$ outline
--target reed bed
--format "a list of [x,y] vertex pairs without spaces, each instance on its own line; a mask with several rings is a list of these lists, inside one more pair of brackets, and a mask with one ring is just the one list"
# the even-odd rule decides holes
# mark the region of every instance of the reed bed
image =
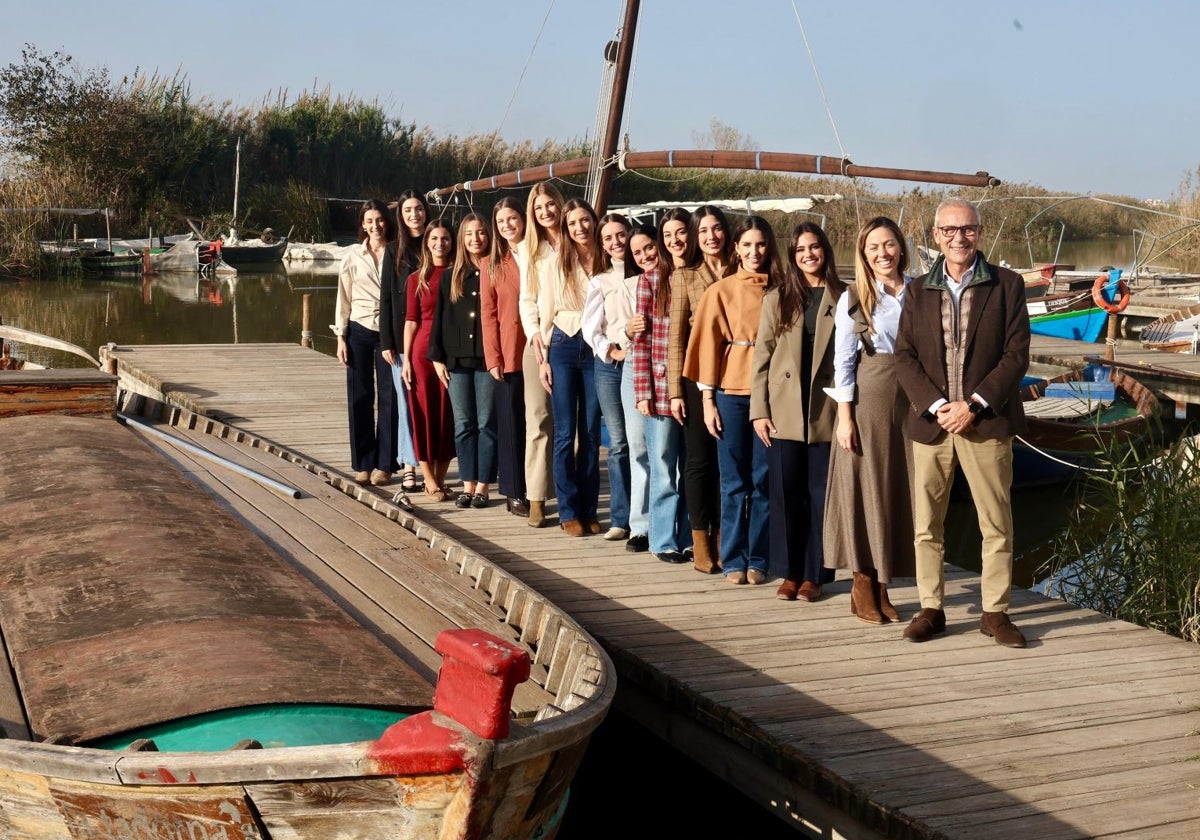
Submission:
[[1200,439],[1182,435],[1163,452],[1148,453],[1114,447],[1104,457],[1104,469],[1090,473],[1080,486],[1078,506],[1068,525],[1057,539],[1045,568],[1047,593],[1089,609],[1200,644],[1200,493]]
[[[0,69],[0,147],[5,155],[0,173],[0,206],[11,209],[39,207],[109,207],[114,235],[185,232],[189,218],[210,235],[235,223],[240,232],[251,236],[268,227],[299,240],[327,241],[332,238],[328,198],[392,197],[409,188],[425,190],[560,159],[587,156],[590,145],[586,139],[509,142],[492,135],[450,136],[392,117],[380,104],[331,93],[329,89],[269,93],[256,105],[240,107],[193,93],[185,75],[137,75],[114,80],[106,68],[83,71],[64,53],[46,54],[27,44],[20,60]],[[671,170],[621,174],[614,182],[610,202],[620,204],[660,200],[699,200],[753,195],[842,194],[854,200],[822,210],[834,241],[850,242],[863,219],[879,214],[898,215],[897,203],[905,206],[904,227],[917,243],[926,243],[934,209],[948,191],[924,188],[886,193],[870,182],[749,172]],[[73,224],[49,212],[0,213],[0,273],[35,276],[42,270],[35,240],[67,238]],[[1129,234],[1130,217],[1083,204],[1062,207],[1072,239]],[[1005,207],[997,202],[985,212],[990,230],[1023,245],[1029,208]],[[744,146],[752,140],[714,119],[700,145]],[[1030,184],[1005,185],[988,190],[965,191],[973,199],[1050,193]],[[1031,234],[1048,243],[1058,238],[1059,224],[1049,218]],[[78,221],[81,236],[103,235],[103,221]],[[241,148],[237,220],[232,219],[239,140]],[[476,209],[489,210],[497,195],[470,196]],[[582,194],[582,183],[562,183],[564,195]],[[783,233],[794,220],[779,219]]]

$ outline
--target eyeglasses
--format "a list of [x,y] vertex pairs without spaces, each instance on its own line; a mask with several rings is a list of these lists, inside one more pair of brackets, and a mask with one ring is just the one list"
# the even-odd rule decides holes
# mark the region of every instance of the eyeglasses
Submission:
[[950,239],[954,238],[957,233],[961,232],[968,238],[973,238],[978,235],[981,229],[981,224],[971,224],[956,226],[952,225],[940,226],[936,228],[944,238]]

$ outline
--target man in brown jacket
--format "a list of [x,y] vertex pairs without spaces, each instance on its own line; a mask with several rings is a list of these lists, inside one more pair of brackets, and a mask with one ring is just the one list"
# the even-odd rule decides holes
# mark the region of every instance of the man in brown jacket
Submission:
[[1024,431],[1025,420],[1018,388],[1028,366],[1030,328],[1022,280],[1016,273],[986,262],[977,249],[982,226],[977,209],[964,199],[948,199],[935,212],[933,235],[942,252],[929,274],[910,284],[900,321],[895,356],[895,372],[912,406],[907,427],[914,443],[914,524],[918,590],[922,608],[903,633],[905,638],[918,643],[945,631],[944,592],[944,522],[956,463],[962,467],[976,507],[982,538],[982,633],[1009,647],[1025,647],[1025,638],[1007,617],[1012,577],[1013,528],[1010,492],[1012,477],[1012,437]]

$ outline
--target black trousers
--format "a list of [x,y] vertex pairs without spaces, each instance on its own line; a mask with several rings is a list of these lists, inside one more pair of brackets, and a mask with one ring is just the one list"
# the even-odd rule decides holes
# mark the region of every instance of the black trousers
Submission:
[[721,512],[720,476],[715,438],[708,431],[704,422],[703,406],[699,389],[692,381],[684,379],[683,383],[687,417],[684,427],[685,447],[684,488],[691,530],[715,531],[720,528]]
[[379,333],[354,322],[350,322],[347,338],[347,390],[351,459],[354,471],[368,471],[377,469],[390,473],[397,471],[398,413],[391,368],[381,355]]
[[497,427],[498,491],[507,498],[524,499],[526,494],[525,459],[525,424],[524,377],[521,371],[503,374],[495,389]]
[[823,568],[823,523],[830,452],[830,443],[813,443],[775,438],[768,450],[769,518],[769,537],[770,543],[768,572],[773,577],[823,584],[834,580],[834,570]]

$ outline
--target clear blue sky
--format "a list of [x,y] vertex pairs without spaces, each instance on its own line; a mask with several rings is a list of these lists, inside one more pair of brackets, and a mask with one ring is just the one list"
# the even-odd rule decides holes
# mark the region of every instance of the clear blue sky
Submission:
[[[1030,0],[934,2],[930,0],[795,0],[834,119],[826,112],[791,0],[643,0],[636,62],[624,127],[635,150],[693,148],[714,117],[772,151],[848,156],[864,165],[965,172],[985,170],[1006,181],[1033,183],[1055,191],[1123,194],[1168,199],[1200,164],[1200,49],[1200,4],[1190,0]],[[9,4],[0,36],[0,64],[18,63],[24,42],[44,52],[66,51],[85,69],[105,66],[116,79],[137,70],[187,75],[193,95],[250,105],[282,90],[291,95],[314,88],[376,101],[391,114],[442,133],[485,134],[500,128],[506,140],[576,139],[593,134],[604,47],[621,20],[622,0],[526,0],[394,0],[349,4],[295,0],[191,4],[127,0],[52,0]],[[533,44],[548,9],[552,9],[536,49]],[[517,83],[532,49],[528,71],[518,90]]]

